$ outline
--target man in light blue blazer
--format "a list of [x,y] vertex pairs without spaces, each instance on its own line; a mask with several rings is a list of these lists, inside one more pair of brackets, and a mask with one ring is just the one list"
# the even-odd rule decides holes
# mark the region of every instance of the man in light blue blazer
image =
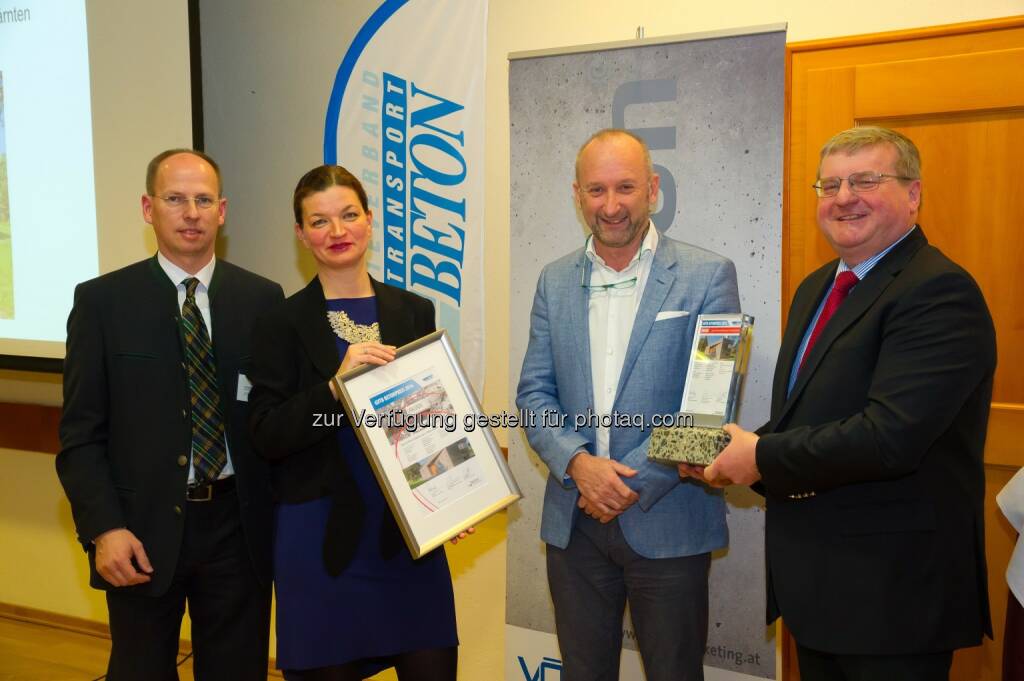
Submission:
[[518,387],[517,406],[536,414],[536,424],[525,429],[529,442],[549,469],[540,535],[547,544],[547,567],[563,664],[562,681],[613,681],[618,678],[624,607],[628,603],[648,681],[703,680],[702,662],[707,638],[709,552],[728,545],[724,501],[720,494],[699,483],[680,480],[677,469],[646,460],[651,421],[679,412],[697,314],[740,311],[734,264],[725,258],[658,233],[649,217],[660,187],[644,142],[624,130],[602,130],[590,138],[577,153],[574,191],[580,213],[592,233],[584,247],[546,266],[540,276],[531,315],[530,339]]

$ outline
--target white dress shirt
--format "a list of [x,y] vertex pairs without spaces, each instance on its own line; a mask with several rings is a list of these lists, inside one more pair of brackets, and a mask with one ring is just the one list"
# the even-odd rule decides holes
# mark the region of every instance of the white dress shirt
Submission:
[[1019,602],[1024,604],[1024,468],[1021,468],[999,493],[996,500],[998,505],[1007,519],[1016,531],[1021,535],[1018,539],[1007,569],[1006,577],[1009,588]]
[[[186,296],[185,285],[181,282],[190,277],[194,277],[200,281],[195,292],[195,301],[202,317],[211,341],[213,329],[211,319],[209,293],[209,288],[215,268],[216,261],[215,257],[194,275],[188,273],[173,263],[158,251],[157,257],[159,265],[175,285],[178,293],[178,306],[180,311],[183,306]],[[225,448],[227,452],[227,461],[220,474],[219,480],[234,474],[229,448],[225,438]],[[188,479],[189,485],[195,482],[195,474],[192,459],[190,455]],[[221,411],[226,423],[226,416],[228,405],[221,404]]]
[[[588,240],[585,254],[592,264],[589,283],[591,287],[623,282],[636,277],[636,285],[628,288],[601,290],[590,289],[588,308],[592,380],[594,392],[594,407],[598,416],[611,414],[615,399],[616,391],[635,318],[651,268],[659,237],[657,230],[649,222],[647,232],[634,259],[621,271],[614,270],[596,253],[592,235]],[[610,428],[599,425],[596,430],[595,456],[609,458]]]

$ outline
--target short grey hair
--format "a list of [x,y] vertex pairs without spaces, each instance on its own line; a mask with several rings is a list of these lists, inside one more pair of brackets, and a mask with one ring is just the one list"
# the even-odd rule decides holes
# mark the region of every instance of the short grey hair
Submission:
[[908,137],[894,130],[877,126],[864,126],[847,129],[833,136],[821,149],[817,174],[820,180],[822,163],[826,157],[840,152],[850,155],[864,148],[885,144],[891,145],[897,152],[895,171],[900,176],[915,179],[921,179],[921,163],[920,154],[916,146]]

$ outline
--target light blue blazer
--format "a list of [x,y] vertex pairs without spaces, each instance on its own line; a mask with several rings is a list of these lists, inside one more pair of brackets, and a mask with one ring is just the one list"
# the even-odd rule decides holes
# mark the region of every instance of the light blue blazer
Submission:
[[[610,435],[610,457],[638,471],[637,476],[623,480],[639,494],[639,500],[617,519],[632,550],[650,559],[699,554],[724,547],[729,542],[722,494],[694,481],[681,482],[676,468],[647,461],[650,416],[679,412],[688,360],[698,313],[737,313],[740,309],[735,268],[730,260],[713,253],[661,235],[629,340],[612,410],[621,414],[643,414],[644,428],[612,427]],[[574,415],[594,412],[587,292],[580,281],[589,281],[591,265],[582,248],[546,266],[539,277],[531,317],[530,338],[517,391],[517,408],[537,413],[537,422],[524,429],[530,444],[549,469],[540,537],[546,542],[565,549],[578,511],[579,492],[565,470],[577,450],[595,451],[595,430],[588,426],[574,430]],[[563,428],[545,427],[539,416],[546,411],[567,415]],[[657,320],[658,312],[682,311],[688,314]]]

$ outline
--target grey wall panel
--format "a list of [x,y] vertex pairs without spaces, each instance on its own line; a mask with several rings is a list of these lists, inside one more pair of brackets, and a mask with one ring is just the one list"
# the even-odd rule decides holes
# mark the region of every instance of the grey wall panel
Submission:
[[293,187],[304,172],[323,162],[323,139],[325,114],[336,71],[355,34],[379,3],[372,0],[347,0],[343,3],[320,0],[298,3],[269,0],[206,0],[201,3],[201,22],[205,135],[207,151],[221,164],[229,206],[220,252],[230,260],[280,282],[288,294],[300,288],[314,273],[312,261],[295,240],[291,202]]

